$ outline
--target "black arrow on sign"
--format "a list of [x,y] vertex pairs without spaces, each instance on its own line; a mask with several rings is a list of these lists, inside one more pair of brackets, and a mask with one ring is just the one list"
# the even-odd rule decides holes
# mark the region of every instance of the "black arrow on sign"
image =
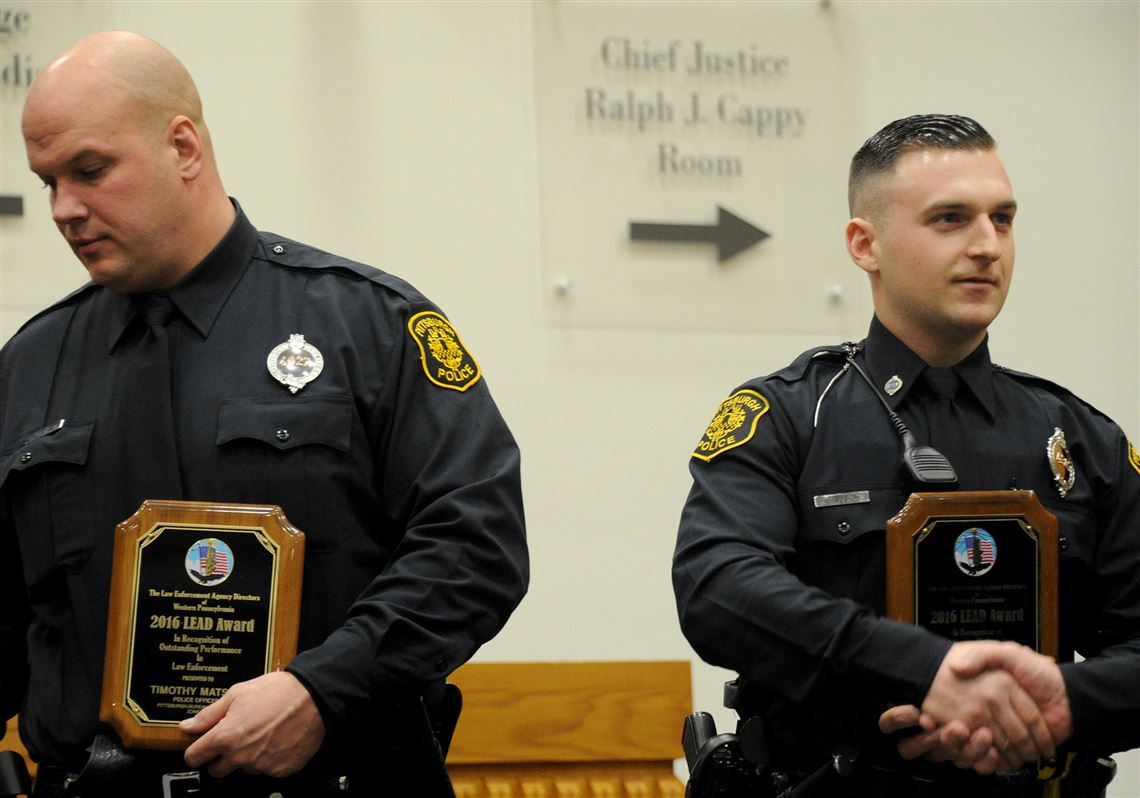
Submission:
[[772,236],[718,205],[718,219],[716,225],[706,225],[671,223],[630,222],[630,239],[636,241],[716,243],[719,263]]
[[23,216],[23,200],[22,196],[4,194],[0,196],[0,216]]

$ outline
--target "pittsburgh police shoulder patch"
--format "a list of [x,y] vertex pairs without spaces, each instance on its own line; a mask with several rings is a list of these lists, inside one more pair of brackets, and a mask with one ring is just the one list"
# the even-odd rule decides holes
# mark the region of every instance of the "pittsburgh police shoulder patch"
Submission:
[[414,315],[408,320],[408,330],[420,349],[422,366],[428,379],[437,386],[462,392],[467,390],[479,381],[481,374],[479,366],[472,355],[468,352],[454,327],[439,312],[425,311]]
[[1132,467],[1136,470],[1137,474],[1140,475],[1140,453],[1129,439],[1128,446],[1128,461]]
[[715,456],[745,443],[753,437],[759,419],[770,409],[770,403],[762,394],[749,389],[742,389],[732,395],[721,403],[692,455],[700,460],[711,461]]

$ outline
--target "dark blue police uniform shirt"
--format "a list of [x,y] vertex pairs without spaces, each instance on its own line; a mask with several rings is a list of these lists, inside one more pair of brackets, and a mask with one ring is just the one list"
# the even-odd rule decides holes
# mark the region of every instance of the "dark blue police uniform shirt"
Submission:
[[[745,383],[721,407],[690,460],[693,485],[683,511],[672,573],[683,631],[702,658],[743,675],[742,709],[766,716],[776,737],[808,762],[818,762],[842,744],[861,745],[880,738],[876,719],[890,704],[921,703],[950,642],[926,630],[885,618],[884,526],[916,489],[901,460],[900,437],[868,385],[846,366],[840,347],[808,351],[783,371]],[[1095,744],[1118,751],[1140,744],[1140,692],[1135,689],[1140,667],[1140,461],[1121,430],[1102,414],[1053,383],[992,365],[985,344],[955,368],[965,386],[955,402],[967,425],[956,466],[963,490],[1030,489],[1059,520],[1061,659],[1070,661],[1075,650],[1091,660],[1062,666],[1074,717],[1076,745]],[[875,319],[858,357],[877,387],[921,443],[930,443],[927,410],[935,399],[920,378],[927,365]],[[1076,473],[1073,487],[1062,496],[1051,468],[1046,442],[1062,429]],[[894,395],[881,390],[893,378]]]
[[[119,384],[137,302],[90,284],[31,320],[3,349],[0,372],[0,711],[21,714],[21,733],[34,757],[45,761],[73,762],[96,734],[114,529],[148,497],[281,505],[289,520],[306,533],[299,653],[287,668],[310,689],[332,734],[365,736],[378,723],[377,708],[444,678],[500,629],[525,592],[528,573],[517,447],[469,353],[461,370],[444,374],[407,324],[415,314],[426,313],[438,328],[445,317],[404,280],[252,227],[239,208],[233,227],[210,255],[170,293],[177,311],[169,327],[174,361],[173,397],[182,486],[180,496],[142,496],[124,482],[118,456],[118,404],[131,401]],[[298,332],[324,356],[323,372],[294,395],[268,372],[267,355]]]

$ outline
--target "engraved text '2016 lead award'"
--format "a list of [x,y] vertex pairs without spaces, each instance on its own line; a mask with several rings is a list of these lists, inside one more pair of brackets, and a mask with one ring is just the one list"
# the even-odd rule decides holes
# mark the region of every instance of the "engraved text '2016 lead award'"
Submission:
[[887,522],[887,612],[890,617],[921,625],[955,641],[990,639],[1013,640],[1056,658],[1058,651],[1058,535],[1056,518],[1046,510],[1031,490],[913,493],[898,514]]
[[217,700],[232,685],[281,668],[296,654],[305,536],[290,524],[277,506],[146,500],[134,515],[117,525],[100,718],[116,731],[125,747],[182,751],[192,739],[178,730],[178,723]]

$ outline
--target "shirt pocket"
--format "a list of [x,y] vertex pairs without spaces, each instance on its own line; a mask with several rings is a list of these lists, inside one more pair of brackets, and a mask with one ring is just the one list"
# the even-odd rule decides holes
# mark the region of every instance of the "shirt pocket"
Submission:
[[835,595],[856,599],[881,613],[885,607],[885,530],[888,522],[905,504],[908,493],[895,487],[864,487],[836,486],[819,488],[800,496],[801,527],[797,544],[797,573],[806,583],[818,586]]
[[1093,558],[1096,546],[1096,519],[1094,511],[1078,506],[1069,507],[1052,505],[1047,502],[1042,502],[1046,510],[1056,516],[1058,533],[1058,556],[1061,563],[1071,562],[1075,566],[1079,566],[1090,571],[1094,568]]
[[242,398],[225,399],[219,406],[216,440],[219,468],[214,476],[219,494],[234,500],[281,506],[289,520],[306,533],[306,551],[315,552],[335,549],[343,538],[346,525],[337,521],[346,500],[338,486],[359,482],[360,476],[354,476],[353,443],[354,407],[350,396],[341,396],[285,401]]
[[840,544],[849,544],[857,540],[866,533],[885,530],[887,521],[899,512],[907,500],[908,493],[895,488],[849,489],[828,489],[824,488],[801,497],[801,509],[803,520],[801,533],[805,540],[812,542],[828,542]]
[[[1061,635],[1060,647],[1063,658],[1073,649],[1087,656],[1095,655],[1113,636],[1102,629],[1105,595],[1113,589],[1112,582],[1095,561],[1098,534],[1096,514],[1089,508],[1075,502],[1069,503],[1046,494],[1037,493],[1047,511],[1055,516],[1057,521],[1059,586],[1058,601],[1058,623]],[[1126,569],[1115,568],[1117,575]]]
[[8,499],[20,539],[20,546],[27,583],[34,589],[60,566],[75,573],[89,557],[95,545],[96,526],[89,522],[94,510],[87,467],[95,424],[91,423],[47,428],[29,435],[22,444],[0,455],[0,489]]

